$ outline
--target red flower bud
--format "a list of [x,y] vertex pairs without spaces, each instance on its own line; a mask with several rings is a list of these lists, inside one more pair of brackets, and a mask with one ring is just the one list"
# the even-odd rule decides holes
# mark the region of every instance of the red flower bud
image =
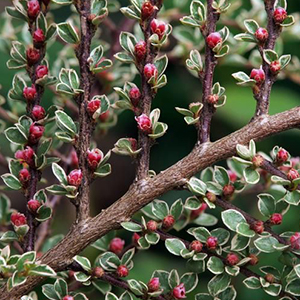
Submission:
[[76,187],[80,186],[82,179],[82,171],[80,169],[76,169],[72,171],[71,171],[67,177],[68,181],[68,185],[69,184],[73,186],[77,186]]
[[230,170],[227,171],[231,182],[234,183],[237,179],[237,174],[234,172]]
[[116,254],[120,254],[123,250],[125,243],[125,241],[117,237],[115,238],[113,238],[110,243],[109,248],[110,251]]
[[260,155],[258,154],[254,156],[252,160],[253,165],[257,168],[261,167],[263,164],[265,159]]
[[270,218],[270,220],[271,224],[276,225],[280,225],[282,222],[282,218],[283,218],[281,214],[279,213],[274,213]]
[[143,60],[146,54],[147,50],[146,46],[146,42],[145,41],[142,41],[138,42],[135,46],[134,52],[137,59],[139,61]]
[[134,151],[138,150],[137,149],[137,140],[133,138],[128,138],[128,142],[129,141],[131,145],[131,149]]
[[97,148],[96,148],[92,150],[88,150],[88,161],[89,167],[93,170],[95,170],[97,167],[99,163],[103,157],[103,155],[101,151]]
[[37,121],[42,119],[45,118],[45,114],[46,114],[45,110],[42,106],[38,105],[35,105],[32,110],[32,115],[33,119]]
[[31,212],[35,213],[41,205],[41,203],[39,201],[35,199],[32,199],[28,201],[27,205],[29,209]]
[[40,45],[44,43],[45,41],[45,36],[43,30],[39,28],[40,29],[35,30],[33,34],[33,40],[34,44]]
[[31,176],[28,170],[29,169],[24,168],[19,171],[19,180],[24,188],[25,187],[26,187],[28,183],[29,179],[30,181]]
[[212,250],[216,249],[216,248],[218,245],[218,241],[217,237],[211,236],[207,238],[206,245],[208,249]]
[[24,150],[18,150],[15,154],[15,158],[32,166],[33,164],[34,151],[31,147],[27,146],[26,146]]
[[21,226],[27,224],[27,220],[24,214],[18,213],[20,212],[14,212],[16,213],[12,213],[11,217],[11,221],[13,225],[18,226],[16,227]]
[[147,285],[148,287],[149,292],[154,292],[160,289],[160,282],[158,277],[155,277],[153,278],[149,281]]
[[216,195],[215,194],[211,192],[207,192],[206,194],[206,198],[211,202],[215,202],[216,200]]
[[140,90],[136,87],[132,87],[134,88],[131,88],[129,92],[129,96],[133,106],[136,107],[138,104],[141,97],[141,95]]
[[106,112],[101,114],[99,117],[99,118],[101,122],[105,122],[109,119],[110,113],[110,112],[108,109]]
[[29,130],[29,138],[28,138],[30,143],[33,144],[39,143],[38,142],[42,136],[44,132],[44,127],[40,125],[36,125],[34,122],[30,127]]
[[284,149],[282,148],[281,147],[277,153],[276,158],[276,163],[278,164],[282,164],[286,162],[288,160],[289,156],[288,152]]
[[273,16],[275,23],[279,24],[283,23],[283,22],[287,17],[287,13],[285,9],[281,7],[277,7],[279,8],[276,8],[273,14]]
[[163,220],[162,223],[162,225],[163,229],[167,230],[172,228],[175,222],[175,220],[173,216],[171,215],[166,216]]
[[154,77],[156,78],[158,74],[158,72],[156,66],[153,64],[148,63],[148,64],[145,65],[144,70],[144,75],[148,81],[151,77],[155,76]]
[[295,234],[290,237],[290,240],[291,248],[295,250],[299,250],[300,248],[300,232],[296,232]]
[[150,27],[153,34],[157,34],[160,40],[161,39],[165,33],[167,28],[166,24],[162,21],[158,21],[157,19],[153,19],[150,24]]
[[249,257],[250,258],[252,259],[249,261],[249,264],[253,266],[257,264],[259,260],[257,256],[253,254],[250,254]]
[[152,15],[154,11],[154,7],[151,3],[150,1],[145,1],[142,6],[141,9],[141,14],[142,20],[146,20],[147,19]]
[[116,272],[118,277],[127,277],[129,273],[129,272],[128,268],[124,265],[122,265],[118,267]]
[[37,79],[43,78],[44,76],[48,75],[48,69],[46,65],[41,65],[37,67],[36,70],[36,75]]
[[273,61],[272,63],[271,61],[270,68],[270,69],[272,73],[273,74],[275,75],[279,73],[281,69],[281,65],[279,61]]
[[288,173],[287,176],[288,180],[293,181],[295,179],[299,178],[300,176],[298,172],[298,171],[293,168],[291,168]]
[[132,242],[136,245],[138,245],[138,241],[141,237],[138,233],[134,233],[132,236]]
[[38,0],[31,0],[27,2],[27,11],[28,9],[27,13],[29,18],[32,19],[36,19],[36,18],[38,15],[40,11],[40,7],[39,2]]
[[72,150],[71,155],[71,164],[74,168],[78,168],[78,158],[77,154],[75,150]]
[[194,219],[196,218],[203,212],[207,209],[207,205],[206,203],[202,203],[200,207],[196,210],[192,210],[191,213],[191,218]]
[[250,226],[252,230],[253,230],[257,233],[259,234],[263,233],[264,229],[264,223],[261,221],[257,221],[255,222]]
[[101,278],[104,274],[105,273],[103,269],[100,267],[98,266],[94,268],[93,271],[93,276],[97,278]]
[[219,100],[219,96],[216,94],[212,94],[208,96],[207,101],[208,103],[213,104],[211,105],[217,104],[218,100]]
[[74,300],[74,297],[67,295],[61,300]]
[[153,232],[157,230],[158,225],[156,221],[152,220],[151,220],[147,222],[147,230],[151,232]]
[[185,287],[183,283],[182,283],[180,284],[174,288],[172,292],[173,296],[177,299],[182,299],[186,298],[185,292],[186,293]]
[[236,265],[239,261],[239,258],[237,254],[233,253],[229,253],[226,258],[227,263],[232,266]]
[[220,43],[222,43],[222,38],[219,32],[214,32],[210,34],[209,34],[206,39],[206,42],[209,48],[213,49],[214,48]]
[[135,121],[136,120],[138,124],[138,128],[143,132],[148,134],[152,132],[152,126],[150,118],[145,114],[143,114],[138,117],[135,117]]
[[265,280],[270,283],[272,283],[270,284],[274,283],[275,279],[274,275],[269,273],[265,275]]
[[26,52],[27,62],[29,66],[33,65],[39,61],[40,55],[40,51],[37,49],[33,48],[29,48]]
[[225,197],[229,197],[230,196],[234,193],[235,189],[234,186],[229,184],[230,185],[225,185],[223,188],[223,194]]
[[35,97],[37,92],[36,91],[35,85],[34,84],[30,87],[25,87],[23,90],[23,94],[24,98],[28,101],[33,101]]
[[199,241],[198,240],[194,240],[190,245],[189,248],[192,252],[192,250],[195,251],[197,253],[201,252],[203,248],[203,244]]
[[96,98],[88,102],[87,106],[87,110],[90,115],[92,115],[98,110],[101,105],[101,100]]
[[258,69],[252,69],[250,76],[251,79],[255,80],[257,84],[260,84],[264,82],[265,80],[265,74],[262,68]]
[[264,28],[258,28],[255,33],[255,36],[258,41],[258,42],[263,43],[267,40],[269,35],[267,30]]

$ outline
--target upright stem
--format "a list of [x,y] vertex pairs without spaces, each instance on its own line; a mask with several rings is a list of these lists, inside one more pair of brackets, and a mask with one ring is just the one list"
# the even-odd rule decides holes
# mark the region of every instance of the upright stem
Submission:
[[[202,98],[203,107],[200,118],[199,141],[202,143],[208,142],[210,139],[210,133],[211,121],[215,110],[214,106],[207,101],[212,89],[213,84],[213,80],[214,70],[217,63],[217,59],[215,58],[213,50],[208,46],[207,41],[206,43],[205,50],[205,67],[203,79]],[[207,0],[207,18],[205,26],[202,31],[202,34],[206,41],[206,39],[208,35],[216,31],[216,24],[219,18],[219,14],[216,13],[212,6],[213,0]]]

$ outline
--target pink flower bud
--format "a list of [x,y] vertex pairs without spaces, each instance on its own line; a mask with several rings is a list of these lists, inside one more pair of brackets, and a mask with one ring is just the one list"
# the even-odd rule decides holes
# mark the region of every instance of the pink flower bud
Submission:
[[34,84],[30,87],[25,87],[23,90],[23,94],[24,98],[28,101],[33,101],[35,97],[37,92]]
[[163,21],[158,21],[157,19],[153,19],[150,24],[151,32],[158,35],[159,39],[163,39],[162,38],[166,31],[167,26],[166,25]]
[[148,134],[152,132],[152,126],[150,118],[145,114],[143,114],[138,117],[135,117],[136,120],[138,124],[138,128],[143,132]]
[[163,229],[168,230],[172,228],[175,222],[175,220],[173,216],[171,215],[166,216],[163,220],[162,223],[162,225]]
[[136,87],[132,87],[134,88],[131,88],[129,92],[129,96],[133,106],[136,107],[137,107],[138,104],[141,97],[141,95],[140,90]]
[[233,194],[235,190],[234,186],[229,184],[230,185],[225,185],[223,188],[223,194],[225,197],[229,197]]
[[207,205],[206,203],[202,203],[200,207],[196,210],[192,210],[191,213],[191,218],[194,219],[196,218],[207,209]]
[[206,245],[208,249],[212,250],[216,249],[216,248],[218,245],[218,241],[217,237],[211,236],[207,238]]
[[103,157],[102,152],[98,149],[96,148],[92,150],[88,150],[88,161],[89,167],[93,170],[95,170],[97,167],[99,163],[102,159]]
[[31,212],[35,213],[41,205],[41,203],[39,201],[35,199],[32,199],[28,201],[27,205],[29,209]]
[[108,109],[106,112],[102,113],[99,117],[100,121],[104,123],[105,122],[109,119],[110,115],[110,111]]
[[300,232],[296,232],[295,234],[290,237],[290,240],[291,248],[295,250],[299,250],[300,248]]
[[279,73],[281,69],[281,65],[279,61],[273,61],[272,63],[271,61],[270,68],[270,69],[272,73],[273,74],[275,75]]
[[156,221],[152,220],[151,220],[147,222],[147,230],[151,232],[153,232],[157,230],[158,225]]
[[252,69],[250,76],[251,79],[255,80],[257,84],[260,84],[264,82],[265,80],[265,74],[262,68],[258,69]]
[[259,234],[263,233],[264,229],[264,223],[261,221],[257,221],[255,222],[252,224],[251,224],[250,228],[255,231],[255,232]]
[[129,273],[129,272],[128,268],[124,265],[122,265],[118,267],[116,273],[118,277],[127,277]]
[[74,300],[74,297],[67,295],[65,296],[64,297],[62,300]]
[[270,218],[270,220],[271,224],[276,225],[280,225],[282,222],[282,218],[283,220],[282,214],[278,213],[274,213]]
[[152,15],[154,11],[154,7],[151,3],[150,1],[145,1],[142,6],[141,9],[141,14],[142,20],[146,20],[147,19]]
[[27,11],[28,9],[27,13],[29,18],[32,19],[36,19],[36,18],[38,15],[40,11],[40,7],[39,2],[38,0],[31,0],[27,2]]
[[141,41],[139,42],[135,45],[135,47],[134,52],[137,59],[139,61],[143,60],[145,58],[147,50],[146,43],[145,41]]
[[282,164],[286,162],[288,160],[289,156],[288,152],[284,149],[282,148],[281,147],[277,153],[276,158],[276,163],[278,164]]
[[258,42],[263,43],[267,40],[269,35],[267,30],[264,28],[258,28],[255,33],[255,36],[258,41]]
[[82,171],[80,169],[76,169],[72,171],[71,171],[67,177],[68,181],[68,185],[69,184],[73,186],[79,187],[81,183],[83,175],[82,176]]
[[35,44],[39,45],[44,43],[45,39],[45,36],[43,30],[39,28],[40,29],[35,30],[33,34],[33,40],[34,44]]
[[298,172],[298,171],[293,168],[291,168],[288,173],[287,176],[288,180],[292,181],[300,177],[299,173]]
[[149,292],[154,292],[160,289],[160,282],[158,277],[155,277],[153,278],[149,281],[147,285],[148,287]]
[[28,170],[29,169],[24,168],[19,171],[19,180],[24,188],[25,187],[26,187],[28,183],[29,179],[30,181],[31,176]]
[[183,283],[182,283],[180,284],[174,288],[172,292],[173,296],[177,299],[182,299],[186,298],[185,292],[186,293],[185,287]]
[[36,70],[36,75],[37,79],[43,78],[44,76],[48,75],[48,69],[46,65],[41,65],[37,67]]
[[285,9],[281,7],[277,7],[279,8],[276,8],[273,14],[274,21],[278,24],[280,24],[284,22],[284,21],[287,17],[287,13]]
[[11,215],[11,220],[12,224],[18,227],[19,226],[25,225],[27,224],[27,220],[24,214],[18,213],[20,212],[16,212]]
[[37,121],[42,119],[45,118],[45,114],[46,114],[45,110],[42,106],[38,105],[35,105],[32,110],[32,115],[33,119]]
[[234,172],[230,170],[227,171],[231,182],[234,183],[237,179],[237,174]]
[[93,276],[97,278],[101,278],[104,274],[105,273],[103,269],[100,267],[98,266],[94,268],[93,271]]
[[155,79],[158,75],[158,72],[156,66],[153,64],[149,63],[145,65],[144,70],[144,75],[148,81],[151,77],[153,77],[154,75]]
[[271,283],[271,284],[275,282],[275,278],[273,274],[268,273],[268,274],[265,275],[265,280],[270,283]]
[[33,144],[39,143],[38,142],[43,135],[44,131],[44,127],[40,125],[37,125],[34,123],[30,125],[29,132],[29,138],[28,138],[30,143]]
[[100,108],[101,104],[101,100],[96,98],[88,102],[87,106],[87,110],[90,115],[92,115]]
[[20,162],[24,162],[31,166],[33,165],[34,151],[31,147],[27,146],[26,146],[24,150],[18,150],[15,154],[15,158],[19,160]]
[[72,150],[71,155],[71,164],[74,168],[78,168],[78,158],[77,154],[75,150]]
[[142,237],[137,233],[135,232],[132,236],[132,240],[133,244],[138,245],[138,240]]
[[219,32],[214,32],[210,34],[209,34],[206,39],[206,42],[209,48],[213,49],[214,48],[220,43],[222,43],[222,38]]
[[229,253],[226,258],[227,263],[232,266],[236,265],[240,260],[237,254],[233,253]]
[[27,61],[28,65],[32,66],[33,65],[39,61],[40,55],[40,51],[37,49],[33,48],[29,48],[26,52]]
[[192,252],[192,250],[195,251],[197,253],[201,252],[203,248],[203,244],[199,241],[198,240],[194,240],[190,245],[189,248]]
[[207,101],[209,103],[213,105],[218,103],[217,102],[219,101],[219,96],[216,94],[212,94],[208,96]]
[[116,254],[118,254],[122,253],[123,249],[124,249],[125,241],[117,237],[115,238],[113,238],[110,243],[109,248],[110,251]]

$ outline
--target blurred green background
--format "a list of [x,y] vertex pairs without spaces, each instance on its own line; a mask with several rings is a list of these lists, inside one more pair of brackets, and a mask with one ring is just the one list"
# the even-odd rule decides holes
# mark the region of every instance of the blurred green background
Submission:
[[[160,90],[152,106],[161,108],[161,120],[169,125],[168,133],[162,138],[158,140],[158,144],[153,147],[151,154],[151,169],[158,172],[168,167],[190,152],[196,140],[196,130],[191,126],[186,125],[181,115],[176,112],[174,107],[187,107],[189,103],[201,100],[201,83],[188,72],[181,61],[171,60],[167,70],[168,85]],[[227,104],[218,110],[214,117],[211,130],[213,141],[230,133],[248,123],[254,113],[255,105],[251,89],[238,87],[230,74],[240,70],[248,70],[238,66],[223,65],[216,68],[215,81],[219,81],[226,89],[227,99]],[[103,179],[99,179],[92,186],[91,199],[93,215],[97,213],[115,201],[125,193],[134,178],[135,165],[127,158],[113,155],[111,161],[113,171],[111,175]],[[185,272],[185,263],[183,259],[177,259],[166,251],[162,243],[146,252],[139,252],[135,259],[135,266],[130,276],[137,279],[147,282],[155,269],[161,269],[170,270],[174,268],[178,269],[181,274]],[[299,85],[294,81],[286,79],[277,82],[272,90],[270,112],[272,114],[300,105],[300,92]],[[132,112],[126,111],[120,115],[117,126],[109,130],[108,134],[95,137],[99,148],[106,153],[120,137],[137,137],[137,131]],[[268,152],[276,145],[284,147],[294,156],[299,156],[299,130],[293,130],[269,138],[258,143],[259,150]],[[68,203],[67,199],[63,199],[56,212],[52,233],[66,233],[74,218],[74,208]],[[2,86],[1,95],[6,96],[11,86],[12,79],[15,72],[7,69],[6,65],[9,55],[1,52],[0,59],[0,82]],[[248,290],[240,283],[244,277],[240,276],[232,280],[238,291],[238,299],[249,300],[255,298],[268,300],[272,298],[259,290]],[[275,228],[280,232],[287,230],[299,231],[299,208],[295,208],[286,215],[283,224]],[[285,54],[289,53],[300,58],[300,28],[298,28],[295,35],[284,40],[283,45]],[[244,196],[237,199],[235,204],[251,213],[259,218],[255,197]],[[20,193],[10,192],[7,193],[12,200],[14,207],[22,211],[26,205]],[[184,192],[171,192],[160,197],[170,203],[181,197],[185,199],[188,194]],[[200,283],[195,292],[205,291],[207,281],[213,276],[207,272],[200,275]],[[69,8],[63,8],[55,11],[55,20],[59,22],[65,20],[69,15]],[[7,142],[2,134],[0,138],[0,152],[5,155],[11,155]],[[296,13],[300,11],[299,1],[289,1],[289,13]],[[276,255],[262,255],[261,262],[265,265],[274,263]],[[49,49],[50,63],[54,60],[59,47],[55,44]],[[51,93],[47,93],[43,99],[43,104],[48,107],[53,99]],[[111,17],[117,24],[121,23],[123,17],[119,14],[114,13]],[[11,4],[10,1],[0,0],[0,12],[4,12],[4,7]],[[252,1],[244,0],[242,8],[249,9],[256,0]],[[92,258],[96,258],[97,252],[89,247],[86,252]],[[120,235],[130,242],[130,235],[120,231]],[[53,178],[49,170],[46,173],[46,177],[51,182]],[[90,297],[90,299],[105,299],[99,295]],[[219,217],[221,211],[217,210],[212,213]],[[166,1],[166,5],[172,7],[171,1]],[[0,174],[6,172],[4,168],[0,168]],[[181,12],[188,12],[186,6]],[[105,36],[107,28],[102,28]],[[278,262],[277,267],[283,268]],[[236,16],[239,11],[232,13]],[[194,298],[189,294],[188,299]],[[300,76],[299,69],[296,75]],[[222,226],[220,221],[218,226]]]

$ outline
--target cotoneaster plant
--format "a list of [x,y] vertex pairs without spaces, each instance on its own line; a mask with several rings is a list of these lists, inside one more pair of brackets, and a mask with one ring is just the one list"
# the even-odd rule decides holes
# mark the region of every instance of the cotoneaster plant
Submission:
[[[300,107],[269,116],[272,85],[285,77],[299,84],[299,61],[283,51],[281,40],[286,34],[296,38],[300,25],[289,11],[286,0],[251,1],[252,9],[241,10],[239,1],[219,0],[186,0],[182,1],[144,0],[121,1],[109,0],[15,0],[1,17],[0,34],[0,49],[9,53],[7,68],[15,72],[11,88],[6,97],[0,96],[0,131],[5,135],[10,155],[0,155],[0,165],[7,171],[1,175],[3,183],[0,199],[0,264],[1,286],[0,300],[81,300],[94,299],[117,300],[149,299],[168,300],[184,299],[207,300],[235,300],[242,289],[257,290],[260,297],[270,296],[282,300],[294,300],[300,297],[300,233],[296,227],[284,228],[288,212],[298,208],[300,201],[300,161],[281,146],[275,146],[270,153],[257,152],[256,141],[300,126]],[[162,114],[155,99],[160,90],[168,84],[167,71],[169,61],[179,64],[185,62],[188,72],[199,80],[201,96],[195,103],[187,94],[188,108],[173,107],[184,117],[185,124],[195,126],[197,142],[189,154],[181,160],[158,174],[150,168],[150,152],[172,125],[163,122],[167,112]],[[238,85],[251,87],[257,107],[252,119],[243,128],[214,142],[210,138],[211,123],[215,113],[228,102],[225,87],[214,80],[214,69],[233,62],[242,70],[232,74]],[[126,193],[118,200],[95,216],[90,213],[90,185],[114,172],[114,164],[109,162],[111,155],[129,156],[136,164],[135,179]],[[97,136],[109,133],[118,123],[118,116],[125,111],[137,129],[137,136],[120,138],[105,155],[97,143]],[[142,251],[162,250],[173,259],[172,268],[147,270],[140,276],[133,272],[137,258]],[[60,201],[70,201],[75,211],[74,221],[67,234],[52,235],[51,226]],[[25,203],[19,211],[12,207],[8,190],[17,191]],[[184,191],[183,196],[169,203],[159,199],[169,191]],[[244,195],[251,195],[253,200],[246,211],[241,208]],[[70,11],[63,22],[56,21],[56,10]],[[94,258],[82,251],[91,247],[97,254]],[[225,159],[227,164],[215,165]]]

